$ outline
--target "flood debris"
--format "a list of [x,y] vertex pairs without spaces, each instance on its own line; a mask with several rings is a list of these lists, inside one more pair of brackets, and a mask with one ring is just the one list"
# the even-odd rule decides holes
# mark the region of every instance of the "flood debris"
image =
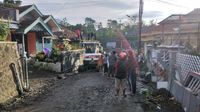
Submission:
[[184,110],[179,102],[175,100],[175,99],[171,93],[167,90],[163,88],[156,90],[151,93],[147,98],[146,96],[146,99],[143,105],[142,106],[145,112],[184,112]]

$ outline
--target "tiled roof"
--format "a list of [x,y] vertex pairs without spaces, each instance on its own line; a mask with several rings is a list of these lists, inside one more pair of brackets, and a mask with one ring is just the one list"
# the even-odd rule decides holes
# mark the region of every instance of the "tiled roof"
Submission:
[[198,26],[199,21],[200,23],[200,7],[199,9],[195,9],[187,14],[183,15],[184,14],[175,14],[171,15],[162,21],[158,23],[160,24],[152,27],[153,26],[146,27],[148,28],[143,28],[142,33],[143,36],[146,35],[158,34],[162,34],[162,30],[164,30],[164,33],[177,33],[177,31],[175,31],[175,28],[178,28],[180,23],[181,32],[197,32]]
[[70,39],[78,37],[77,36],[77,34],[76,33],[72,31],[67,29],[68,28],[63,28],[63,32],[54,32],[56,33],[53,33],[59,37],[66,38]]
[[200,15],[200,8],[197,8],[187,14],[188,15]]
[[157,24],[172,24],[180,22],[179,20],[185,15],[182,14],[173,14],[171,15],[160,22]]
[[36,19],[31,19],[33,20],[25,20],[21,22],[20,23],[19,27],[19,31],[24,31],[24,29],[25,29],[33,23]]
[[172,33],[172,32],[176,33],[178,31],[175,31],[175,28],[178,28],[178,24],[165,24],[164,26],[162,25],[150,26],[145,29],[147,30],[143,30],[142,34],[143,36],[146,35],[161,34],[163,33],[161,32],[168,33]]

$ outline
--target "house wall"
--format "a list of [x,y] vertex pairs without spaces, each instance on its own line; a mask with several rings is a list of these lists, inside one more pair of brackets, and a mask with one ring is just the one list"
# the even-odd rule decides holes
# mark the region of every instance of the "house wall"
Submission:
[[[187,34],[181,34],[180,36],[181,42],[184,46],[185,45],[189,42],[190,44],[193,48],[197,48],[197,41],[198,35],[194,33],[189,33]],[[172,34],[170,35],[165,35],[164,38],[164,45],[171,45],[171,43],[177,43],[177,45],[179,41],[178,38],[178,34]]]
[[31,32],[27,34],[28,48],[28,54],[31,55],[35,55],[36,53],[36,33],[35,32]]
[[0,73],[0,103],[2,103],[6,102],[14,97],[18,95],[18,93],[16,87],[11,69],[10,70],[9,65],[14,62],[17,68],[17,61],[19,56],[17,48],[17,43],[13,42],[0,42]]
[[[197,48],[198,43],[197,39],[198,41],[198,34],[196,33],[182,33],[180,36],[181,41],[182,45],[186,45],[189,41],[190,45],[194,48]],[[180,35],[176,34],[164,34],[163,43],[165,45],[177,44],[179,43],[178,36]],[[158,39],[156,39],[156,35],[145,35],[147,36],[143,36],[142,39],[143,42],[148,42],[153,40],[157,40],[158,42]]]

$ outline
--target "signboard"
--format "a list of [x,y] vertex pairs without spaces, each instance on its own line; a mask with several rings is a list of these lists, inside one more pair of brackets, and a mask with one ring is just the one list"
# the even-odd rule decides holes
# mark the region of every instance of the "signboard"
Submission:
[[106,45],[107,48],[110,49],[116,48],[116,42],[107,42]]

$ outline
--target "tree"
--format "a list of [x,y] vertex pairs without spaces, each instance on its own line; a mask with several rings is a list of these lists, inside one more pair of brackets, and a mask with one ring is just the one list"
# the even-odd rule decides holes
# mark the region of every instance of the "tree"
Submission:
[[22,3],[22,1],[20,0],[4,0],[3,2],[3,6],[6,7],[19,7]]
[[96,34],[97,36],[97,40],[99,40],[102,44],[105,48],[106,47],[106,43],[110,41],[115,41],[116,39],[116,35],[115,31],[111,28],[104,28],[97,30]]
[[87,17],[85,19],[85,24],[86,26],[90,25],[94,25],[94,24],[96,21],[94,19]]
[[130,20],[131,23],[136,24],[137,16],[135,15],[129,16],[131,15],[126,15]]
[[60,21],[60,24],[66,27],[70,25],[67,21],[67,18],[65,17],[64,16],[63,20]]
[[96,32],[95,25],[96,21],[94,19],[87,17],[85,19],[85,35],[88,35],[85,37],[88,37],[88,39],[92,38],[90,39],[95,38],[96,38]]
[[98,29],[102,29],[103,27],[102,22],[99,22],[97,26]]
[[153,26],[157,24],[157,21],[154,20],[150,20],[149,24],[150,22],[150,26]]
[[118,24],[117,20],[113,20],[109,19],[108,21],[107,19],[107,27],[109,28],[116,29],[120,28],[120,24]]

